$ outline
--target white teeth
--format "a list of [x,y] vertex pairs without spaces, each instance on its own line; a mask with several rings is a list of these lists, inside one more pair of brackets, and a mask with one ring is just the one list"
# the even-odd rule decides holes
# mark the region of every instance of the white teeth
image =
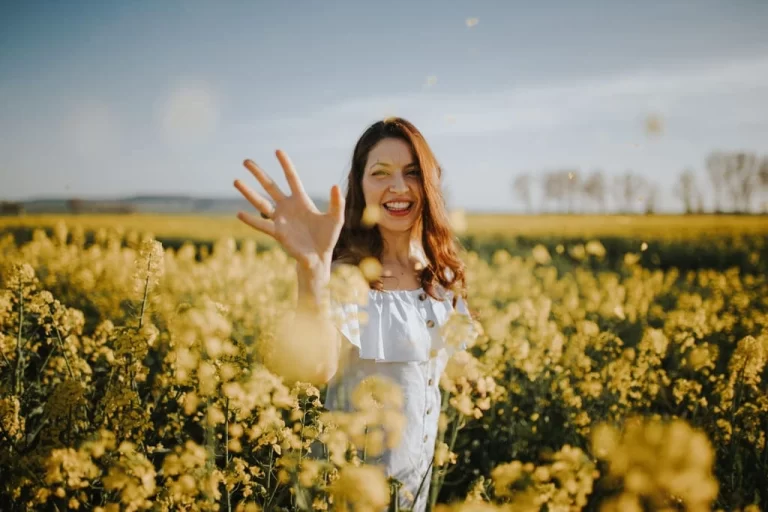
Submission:
[[407,202],[388,202],[390,203],[385,203],[384,205],[387,209],[394,210],[404,210],[408,209],[411,205],[413,203]]

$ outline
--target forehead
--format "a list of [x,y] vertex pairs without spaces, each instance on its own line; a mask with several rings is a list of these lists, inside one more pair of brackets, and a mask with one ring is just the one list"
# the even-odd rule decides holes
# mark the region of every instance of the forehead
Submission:
[[370,151],[367,159],[366,168],[379,163],[401,167],[414,163],[414,159],[409,144],[401,139],[387,138],[378,142]]

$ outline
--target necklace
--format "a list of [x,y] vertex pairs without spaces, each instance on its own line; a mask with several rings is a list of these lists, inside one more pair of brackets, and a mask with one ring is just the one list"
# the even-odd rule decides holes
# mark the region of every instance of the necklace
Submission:
[[[398,267],[396,272],[394,272],[390,269],[384,269],[382,272],[382,279],[387,279],[388,286],[391,288],[399,289],[401,284],[401,277],[404,281],[408,279],[408,270],[401,267]],[[420,280],[418,275],[414,272],[412,275],[413,279],[416,284],[419,284]]]

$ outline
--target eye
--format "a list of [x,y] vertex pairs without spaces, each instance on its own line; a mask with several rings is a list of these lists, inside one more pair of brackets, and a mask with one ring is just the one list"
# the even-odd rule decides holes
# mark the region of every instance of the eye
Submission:
[[419,169],[414,169],[410,171],[409,170],[408,174],[417,175],[421,174]]

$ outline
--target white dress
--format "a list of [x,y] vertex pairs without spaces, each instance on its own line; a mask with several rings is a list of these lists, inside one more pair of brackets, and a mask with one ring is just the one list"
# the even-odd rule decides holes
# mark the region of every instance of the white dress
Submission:
[[[381,464],[387,476],[397,478],[416,500],[415,504],[400,490],[400,505],[417,511],[423,511],[428,500],[432,465],[441,406],[440,378],[453,351],[467,348],[467,343],[461,339],[456,348],[448,345],[439,331],[453,312],[452,293],[447,291],[442,301],[434,299],[420,288],[415,290],[369,291],[366,305],[336,302],[332,297],[331,303],[338,318],[336,325],[346,340],[353,346],[342,372],[329,382],[325,406],[330,410],[351,411],[350,395],[360,381],[371,375],[382,375],[394,380],[403,392],[403,413],[406,419],[398,446],[372,461],[366,463]],[[455,312],[469,316],[469,311],[463,299],[459,296]],[[367,321],[360,322],[360,311],[367,313]]]

